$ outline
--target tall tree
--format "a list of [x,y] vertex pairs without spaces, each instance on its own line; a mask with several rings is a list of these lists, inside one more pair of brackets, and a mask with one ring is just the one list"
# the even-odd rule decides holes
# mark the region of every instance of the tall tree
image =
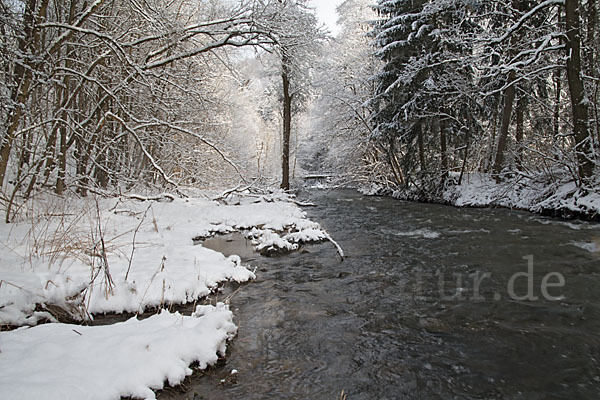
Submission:
[[[477,29],[470,16],[470,7],[460,1],[435,1],[380,1],[376,8],[384,18],[375,29],[378,53],[384,62],[383,71],[375,78],[378,84],[377,93],[373,101],[377,110],[374,117],[376,136],[385,137],[384,143],[398,142],[395,153],[400,151],[405,168],[409,171],[419,166],[422,172],[429,171],[445,180],[453,160],[449,148],[460,135],[465,136],[460,140],[465,140],[476,125],[473,121],[478,108],[472,98],[475,92],[473,68],[471,64],[473,52],[472,36]],[[435,165],[425,163],[425,144],[438,149],[436,157],[440,161]],[[391,156],[390,163],[396,163]]]
[[582,77],[583,73],[583,69],[581,55],[581,39],[582,35],[581,24],[581,2],[578,0],[565,0],[565,27],[567,39],[566,43],[567,53],[567,74],[573,119],[573,129],[576,143],[575,148],[577,155],[579,176],[583,184],[589,184],[592,178],[594,172],[592,139],[588,128],[589,118],[589,97],[586,93]]
[[260,17],[262,29],[270,32],[275,41],[274,51],[279,58],[280,68],[283,126],[282,133],[282,177],[280,187],[285,190],[290,190],[290,145],[294,110],[304,107],[309,96],[312,65],[316,60],[321,42],[326,38],[325,31],[319,26],[313,9],[309,8],[307,0],[267,0],[258,2],[263,11]]

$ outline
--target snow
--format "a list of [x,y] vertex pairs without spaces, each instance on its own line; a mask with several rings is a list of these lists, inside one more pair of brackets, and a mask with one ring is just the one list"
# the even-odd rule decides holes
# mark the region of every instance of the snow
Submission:
[[359,193],[360,193],[367,196],[372,196],[381,193],[384,188],[380,185],[373,183],[369,184],[358,188]]
[[598,242],[570,242],[570,244],[585,250],[592,253],[600,252],[600,243]]
[[308,221],[308,224],[300,223],[295,226],[297,230],[286,234],[282,236],[270,229],[261,229],[253,228],[246,236],[252,240],[252,242],[258,252],[274,252],[282,250],[287,251],[292,251],[298,249],[298,243],[313,242],[318,242],[328,239],[326,234],[318,225]]
[[[600,193],[593,191],[583,191],[578,188],[575,183],[567,179],[563,180],[540,176],[533,178],[520,176],[498,183],[488,174],[471,173],[464,176],[461,185],[457,184],[458,174],[451,174],[449,180],[438,198],[427,198],[428,201],[435,201],[454,205],[460,207],[486,207],[490,206],[511,208],[531,211],[537,213],[551,211],[564,216],[579,215],[593,217],[600,215]],[[421,194],[412,189],[395,191],[392,195],[397,198],[409,200],[420,199]]]
[[[87,320],[99,313],[141,313],[150,308],[160,308],[164,305],[192,303],[210,294],[225,281],[246,282],[255,278],[254,272],[235,255],[228,257],[202,246],[199,240],[219,233],[243,231],[252,237],[257,250],[295,250],[301,242],[321,241],[330,237],[317,223],[310,221],[290,196],[283,194],[256,197],[230,196],[226,204],[204,198],[175,199],[171,201],[141,201],[126,197],[105,199],[68,199],[49,197],[37,200],[36,207],[30,207],[21,220],[11,224],[0,223],[0,325],[31,326],[0,334],[0,398],[116,398],[123,396],[154,398],[151,389],[161,388],[164,382],[175,385],[191,372],[189,365],[197,361],[201,369],[215,362],[236,330],[231,313],[225,305],[200,307],[192,317],[164,312],[143,320],[131,319],[126,322],[103,327],[56,323],[56,306],[74,320]],[[36,326],[41,321],[55,322]]]
[[156,398],[152,389],[162,389],[166,380],[169,385],[179,384],[193,371],[188,366],[196,361],[201,369],[216,363],[219,357],[225,354],[227,340],[234,336],[237,328],[232,321],[233,315],[226,305],[220,303],[215,306],[199,306],[196,313],[189,317],[166,311],[143,320],[132,318],[127,321],[108,326],[78,326],[58,323],[22,328],[13,331],[0,333],[1,358],[0,365],[0,399],[45,399],[49,400],[88,399],[116,399],[122,396],[150,399]]

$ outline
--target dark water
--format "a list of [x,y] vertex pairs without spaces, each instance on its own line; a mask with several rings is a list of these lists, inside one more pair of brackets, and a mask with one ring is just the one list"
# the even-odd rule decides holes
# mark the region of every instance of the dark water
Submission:
[[[350,399],[600,399],[600,251],[600,226],[577,222],[565,222],[507,210],[465,209],[402,202],[386,198],[365,198],[351,191],[311,192],[307,194],[320,206],[307,209],[310,218],[321,223],[345,250],[347,257],[342,263],[330,243],[303,247],[302,251],[282,257],[266,258],[253,254],[239,237],[232,242],[216,240],[210,246],[223,246],[226,253],[235,248],[249,264],[258,267],[258,280],[242,287],[230,301],[240,332],[230,346],[226,363],[186,382],[186,392],[164,391],[160,399],[339,399],[342,389]],[[557,274],[546,277],[546,295],[561,299],[546,299],[541,287],[545,275],[558,271],[566,281],[561,288]],[[513,291],[509,291],[510,276],[522,272],[514,280]],[[517,299],[528,295],[530,276],[533,299]],[[239,371],[233,380],[229,374],[233,368]],[[531,267],[532,275],[524,276]]]

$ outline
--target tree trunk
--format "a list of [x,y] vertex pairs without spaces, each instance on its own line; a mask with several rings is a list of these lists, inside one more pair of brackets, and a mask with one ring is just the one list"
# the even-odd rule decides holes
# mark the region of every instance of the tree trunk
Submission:
[[586,75],[595,77],[595,74],[597,53],[597,40],[598,42],[597,33],[597,19],[596,0],[587,0],[587,35],[585,55],[586,59]]
[[589,183],[593,174],[594,165],[591,159],[592,153],[592,145],[588,127],[588,106],[589,100],[585,94],[585,90],[582,78],[581,49],[580,5],[578,0],[565,0],[565,26],[567,38],[566,47],[567,55],[571,55],[567,59],[567,79],[569,88],[573,118],[573,127],[576,144],[575,149],[577,153],[578,169],[579,177],[582,183]]
[[560,134],[560,107],[562,86],[561,73],[561,69],[557,69],[554,71],[555,87],[556,92],[555,97],[553,123],[554,137],[553,141],[557,140]]
[[55,158],[55,149],[59,127],[57,123],[53,128],[47,143],[46,148],[44,160],[45,164],[43,173],[44,177],[44,185],[48,182],[51,173],[54,168]]
[[396,185],[404,185],[404,177],[399,163],[397,157],[393,138],[389,138],[388,147],[388,161],[392,170],[394,177]]
[[[19,171],[23,169],[26,164],[29,165],[31,164],[33,154],[34,136],[34,132],[31,130],[24,134],[23,147],[20,152]],[[31,95],[32,97],[32,104],[37,104],[38,101],[37,96],[37,91],[33,91]]]
[[594,129],[596,134],[595,144],[596,148],[596,152],[600,152],[600,124],[598,112],[599,102],[598,95],[600,88],[600,83],[598,82],[599,74],[599,70],[596,65],[598,59],[598,55],[600,51],[600,38],[598,32],[598,25],[600,22],[598,19],[597,0],[587,0],[587,25],[586,56],[586,62],[587,66],[586,71],[587,75],[595,78],[592,100],[591,118],[590,135],[593,135]]
[[524,120],[525,102],[521,96],[517,101],[516,114],[516,133],[515,137],[516,141],[515,156],[515,164],[518,171],[522,170],[523,154],[523,143],[524,126],[523,128]]
[[468,135],[466,142],[463,161],[461,169],[460,176],[459,174],[458,186],[461,186],[466,169],[469,155],[470,139]]
[[[14,71],[12,79],[13,87],[11,91],[11,102],[15,107],[8,113],[6,125],[7,130],[0,142],[0,189],[2,188],[14,139],[22,116],[25,101],[29,93],[29,89],[32,78],[32,71],[33,67],[25,68],[24,64],[31,64],[31,60],[26,57],[25,59],[15,64]],[[39,42],[39,36],[34,28],[36,19],[45,18],[48,0],[42,0],[37,17],[35,16],[35,12],[37,5],[37,0],[27,0],[25,4],[25,9],[23,19],[24,35],[18,39],[18,44],[19,52],[24,55],[28,54],[33,55]]]
[[287,64],[287,61],[284,57],[282,68],[283,100],[283,132],[282,155],[282,182],[280,187],[285,190],[290,190],[290,184],[289,173],[290,167],[290,148],[291,126],[291,107],[292,97],[289,91],[290,86],[289,75],[289,68]]
[[[501,120],[501,126],[498,139],[498,143],[493,168],[493,174],[498,176],[502,170],[504,166],[505,157],[504,156],[507,145],[510,125],[515,94],[515,87],[514,82],[516,79],[516,72],[512,68],[508,75],[507,83],[508,87],[505,89],[502,115]],[[516,32],[511,35],[509,54],[513,55],[517,51],[515,47],[520,40],[519,33]],[[516,10],[523,11],[528,7],[523,0],[512,0],[512,7]]]
[[[97,184],[104,189],[108,188],[109,176],[107,170],[108,159],[107,154],[108,150],[105,150],[96,154],[95,161],[94,177]],[[101,140],[98,142],[100,147],[104,147],[104,142],[105,141]],[[156,178],[155,173],[152,177]]]
[[[68,119],[66,110],[63,108],[61,119],[64,121],[60,128],[60,139],[58,159],[58,175],[55,190],[58,195],[62,195],[66,186],[65,180],[66,176],[66,165],[68,145],[67,132],[67,128],[64,124]],[[62,103],[66,104],[71,94],[71,81],[70,76],[66,74],[63,81],[64,87]],[[75,17],[76,7],[76,0],[71,0],[69,9],[68,20],[69,25],[73,23]],[[66,69],[71,69],[72,63],[71,58],[72,46],[68,45],[67,44],[65,52],[66,56],[65,65]]]
[[60,135],[59,136],[60,141],[59,145],[58,162],[58,173],[55,190],[56,194],[61,195],[63,194],[65,188],[66,166],[67,140],[67,135],[66,128],[64,125],[59,128]]
[[447,146],[446,127],[446,121],[442,118],[439,123],[440,144],[441,156],[442,181],[444,183],[448,176],[449,165],[448,162]]
[[417,133],[417,139],[418,147],[419,159],[421,170],[421,171],[425,171],[426,170],[425,159],[424,150],[423,135],[421,122],[416,125]]
[[517,76],[513,69],[509,74],[508,81],[509,86],[505,90],[500,132],[499,133],[498,142],[495,159],[493,167],[493,172],[495,175],[499,175],[504,165],[504,154],[507,146],[508,136],[515,94],[515,86],[512,84]]
[[492,126],[491,138],[487,147],[487,151],[485,153],[484,166],[483,164],[481,168],[482,172],[488,173],[492,170],[495,155],[494,152],[494,148],[496,141],[497,130],[498,126],[499,105],[499,101],[495,105],[493,113]]
[[16,100],[17,105],[10,115],[10,123],[7,130],[0,147],[0,189],[4,182],[4,180],[12,147],[16,132],[20,122],[22,114],[22,105],[26,97],[26,93],[28,92],[30,83],[30,75],[28,72],[21,86],[20,94]]

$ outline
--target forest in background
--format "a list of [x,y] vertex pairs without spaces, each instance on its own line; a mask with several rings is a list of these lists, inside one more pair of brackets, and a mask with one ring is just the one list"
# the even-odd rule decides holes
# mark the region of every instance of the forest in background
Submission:
[[[460,186],[469,174],[484,174],[499,183],[530,185],[534,183],[556,189],[562,184],[573,181],[581,194],[597,191],[600,132],[598,113],[600,81],[597,58],[600,45],[597,2],[581,0],[514,1],[413,0],[380,0],[371,10],[368,1],[345,1],[339,9],[343,29],[334,45],[336,72],[330,80],[328,88],[322,107],[333,114],[324,129],[341,133],[340,143],[360,152],[358,156],[348,150],[345,161],[339,162],[340,153],[329,154],[330,166],[378,184],[384,190],[396,191],[399,197],[438,200],[448,186]],[[370,11],[371,23],[364,17]]]
[[[2,0],[0,58],[3,85],[0,92],[2,126],[0,152],[0,199],[8,222],[21,204],[40,192],[68,193],[84,196],[91,192],[106,195],[147,187],[181,194],[180,187],[187,185],[204,188],[272,177],[281,171],[281,152],[291,145],[291,114],[305,102],[310,56],[324,33],[317,25],[314,13],[304,2],[188,0],[170,1],[71,0],[67,1],[41,0],[12,1]],[[287,140],[280,139],[280,127],[286,127]]]
[[305,0],[150,1],[94,0],[1,0],[0,60],[3,85],[1,89],[0,201],[7,222],[37,193],[114,195],[126,191],[165,191],[182,194],[185,187],[207,188],[260,185],[290,187],[290,182],[311,171],[335,175],[334,185],[375,185],[383,191],[406,192],[408,197],[430,200],[472,174],[482,174],[508,184],[536,182],[552,188],[573,181],[579,193],[597,191],[600,132],[598,104],[600,81],[597,59],[600,46],[597,5],[593,0],[500,1],[486,0],[346,0],[338,8],[340,31],[335,38],[327,35]]

